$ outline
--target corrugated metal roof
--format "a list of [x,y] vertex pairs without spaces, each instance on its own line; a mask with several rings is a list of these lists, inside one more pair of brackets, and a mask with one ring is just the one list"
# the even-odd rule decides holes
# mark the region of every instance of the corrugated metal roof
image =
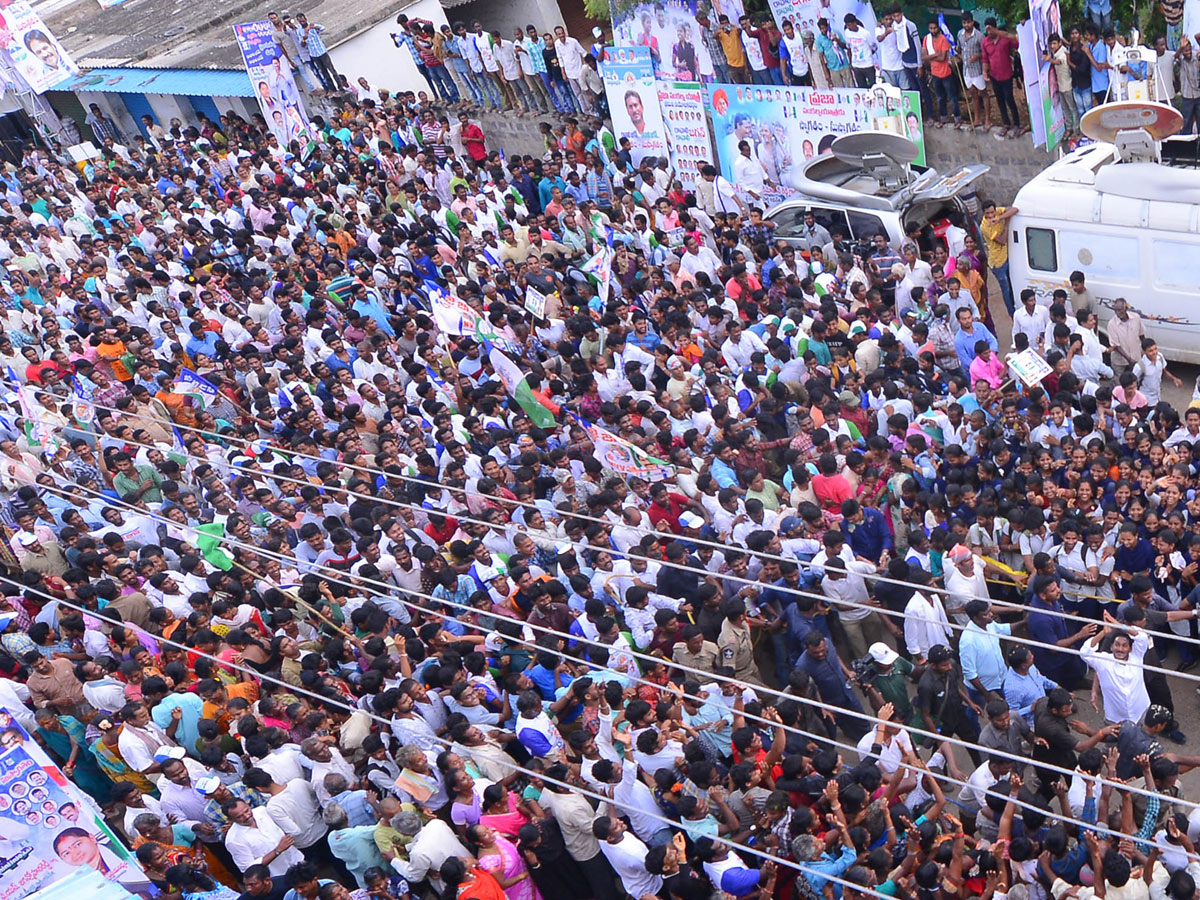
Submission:
[[76,91],[164,94],[169,95],[231,97],[254,97],[254,92],[247,73],[243,70],[159,69],[130,68],[98,68],[86,72],[64,89]]

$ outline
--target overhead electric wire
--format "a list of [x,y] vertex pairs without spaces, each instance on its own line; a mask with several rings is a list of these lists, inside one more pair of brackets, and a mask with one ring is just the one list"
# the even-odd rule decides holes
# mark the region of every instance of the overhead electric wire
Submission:
[[[366,584],[378,586],[388,592],[395,591],[475,613],[480,612],[466,604],[441,599],[426,593],[402,588],[396,585],[352,575],[359,583],[352,582],[340,577],[349,574],[327,566],[314,566],[337,574],[333,577],[323,576],[325,580],[346,587],[357,589]],[[902,725],[905,730],[936,742],[946,742],[1023,764],[1029,762],[1028,757],[984,746],[974,742],[929,731],[918,726]],[[854,711],[818,700],[783,693],[801,704],[866,721],[875,726],[882,724],[895,725],[863,711]],[[523,627],[572,641],[611,650],[612,645],[522,621]],[[268,559],[288,562],[291,558],[243,542],[228,536],[220,536],[217,540]],[[698,669],[670,661],[674,667],[700,676],[710,683],[717,682],[741,686],[745,683],[737,679]],[[1051,763],[1038,761],[1037,767],[1073,778],[1077,773]],[[634,658],[658,663],[666,660],[631,649],[627,653]],[[803,736],[828,741],[827,737],[788,726],[783,727]],[[1155,792],[1126,786],[1129,790],[1149,796]],[[424,610],[447,620],[456,618],[433,610]],[[749,716],[773,728],[776,723],[770,720]],[[152,514],[150,518],[156,518],[164,524],[179,525]],[[634,680],[639,680],[634,676],[622,675],[618,670],[612,670],[614,674]],[[1185,805],[1200,809],[1200,804],[1184,800]],[[125,505],[144,516],[144,512],[121,501]],[[778,693],[764,685],[763,689],[769,693]],[[643,680],[661,690],[661,685]],[[1183,675],[1199,681],[1200,677]],[[966,785],[961,780],[955,783]]]

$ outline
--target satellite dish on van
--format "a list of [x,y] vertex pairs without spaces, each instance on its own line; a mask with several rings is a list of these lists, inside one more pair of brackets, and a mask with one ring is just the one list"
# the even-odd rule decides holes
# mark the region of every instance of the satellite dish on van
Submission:
[[839,160],[850,165],[860,166],[863,170],[877,180],[882,188],[894,191],[911,181],[910,163],[918,157],[919,150],[915,143],[900,135],[873,131],[844,134],[835,139],[830,146],[831,153]]
[[1080,124],[1081,131],[1092,140],[1112,143],[1116,148],[1119,159],[1124,162],[1135,161],[1157,161],[1159,152],[1158,143],[1182,130],[1183,120],[1181,113],[1172,106],[1164,103],[1128,100],[1107,103],[1089,110],[1083,117]]

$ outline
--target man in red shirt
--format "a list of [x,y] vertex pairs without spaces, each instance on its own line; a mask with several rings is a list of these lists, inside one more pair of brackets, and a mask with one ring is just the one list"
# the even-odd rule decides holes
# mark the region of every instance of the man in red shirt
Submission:
[[666,531],[676,535],[682,534],[679,518],[680,514],[686,510],[691,509],[700,512],[697,504],[693,504],[685,495],[669,491],[665,484],[656,483],[650,487],[651,502],[648,508],[648,513],[652,526],[659,531]]
[[982,62],[985,76],[991,80],[1004,127],[997,136],[1003,139],[1011,131],[1015,135],[1020,132],[1020,119],[1013,93],[1013,68],[1012,55],[1019,44],[1013,35],[998,28],[996,17],[988,17],[985,21],[985,35],[981,43]]
[[823,509],[839,513],[842,500],[853,498],[854,492],[848,480],[839,472],[836,457],[832,454],[822,454],[818,461],[819,474],[812,477],[812,487],[818,501]]
[[470,122],[468,115],[460,112],[459,117],[461,128],[460,136],[464,147],[471,158],[478,163],[484,161],[487,156],[484,135],[481,129],[477,124]]

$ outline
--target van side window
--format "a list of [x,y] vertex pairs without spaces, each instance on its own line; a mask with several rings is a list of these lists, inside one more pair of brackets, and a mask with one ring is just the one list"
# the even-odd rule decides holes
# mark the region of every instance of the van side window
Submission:
[[1058,268],[1057,252],[1054,231],[1050,229],[1030,227],[1026,229],[1026,242],[1029,268],[1038,271],[1055,272]]
[[853,240],[858,241],[871,241],[878,233],[889,234],[882,221],[878,216],[851,209],[847,213]]

